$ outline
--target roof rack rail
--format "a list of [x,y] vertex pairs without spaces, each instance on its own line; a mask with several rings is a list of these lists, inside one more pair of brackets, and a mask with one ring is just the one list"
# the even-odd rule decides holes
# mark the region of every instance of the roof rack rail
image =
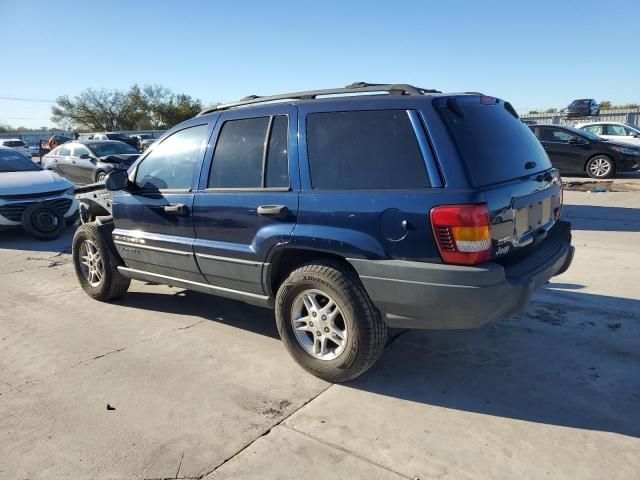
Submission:
[[434,89],[426,89],[406,84],[377,84],[362,82],[355,82],[345,87],[319,90],[306,91],[268,96],[249,95],[236,102],[209,107],[201,111],[198,116],[214,112],[247,105],[283,100],[305,100],[314,99],[320,96],[373,92],[386,92],[390,95],[423,95],[431,93],[442,93]]

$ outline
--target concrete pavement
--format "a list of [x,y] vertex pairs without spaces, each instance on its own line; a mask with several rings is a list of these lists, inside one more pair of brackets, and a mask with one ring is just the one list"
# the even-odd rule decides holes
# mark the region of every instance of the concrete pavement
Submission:
[[577,251],[573,267],[542,290],[523,314],[471,331],[413,331],[402,334],[389,345],[378,365],[355,382],[332,386],[309,375],[294,364],[279,341],[271,312],[229,301],[172,288],[133,282],[131,292],[117,303],[103,304],[90,300],[77,285],[67,252],[71,233],[54,242],[36,242],[21,234],[0,234],[0,478],[311,478],[483,478],[625,479],[640,478],[640,377],[637,373],[640,308],[640,193],[565,193],[565,216],[572,220]]

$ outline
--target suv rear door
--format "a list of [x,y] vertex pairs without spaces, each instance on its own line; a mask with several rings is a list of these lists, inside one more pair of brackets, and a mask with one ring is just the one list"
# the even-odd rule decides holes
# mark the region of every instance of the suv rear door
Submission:
[[268,252],[274,245],[288,242],[297,220],[299,183],[297,147],[297,109],[289,104],[255,109],[248,113],[242,109],[233,110],[222,113],[216,125],[194,203],[194,214],[196,239],[194,247],[197,262],[207,281],[214,286],[243,292],[250,295],[263,295],[262,274]]
[[190,126],[177,131],[167,137],[135,167],[133,186],[129,190],[116,192],[113,198],[113,212],[115,227],[113,238],[119,253],[129,268],[164,276],[202,283],[203,279],[193,255],[194,230],[193,225],[193,188],[196,183],[210,132],[209,124],[204,120],[202,124]]

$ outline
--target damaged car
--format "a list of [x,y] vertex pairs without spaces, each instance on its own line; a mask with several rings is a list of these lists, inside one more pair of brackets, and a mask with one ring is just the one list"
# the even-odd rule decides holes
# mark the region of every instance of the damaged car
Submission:
[[59,237],[66,226],[75,223],[78,217],[78,203],[74,196],[74,185],[54,172],[44,170],[29,158],[10,148],[0,146],[0,229],[22,228],[28,233],[40,239],[49,240]]
[[103,181],[108,173],[118,170],[127,170],[139,156],[139,152],[132,146],[120,141],[108,140],[99,141],[91,140],[69,142],[59,146],[43,157],[42,162],[43,168],[54,171],[78,185],[90,184]]

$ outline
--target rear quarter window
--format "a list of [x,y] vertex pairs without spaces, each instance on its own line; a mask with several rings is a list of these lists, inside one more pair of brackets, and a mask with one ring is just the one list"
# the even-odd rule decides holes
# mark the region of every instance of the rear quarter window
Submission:
[[[478,187],[522,177],[550,169],[551,163],[544,149],[531,130],[518,118],[508,110],[510,106],[501,100],[491,104],[482,104],[479,96],[458,96],[454,97],[439,97],[433,101],[450,134],[466,167],[472,184]],[[525,168],[525,164],[531,165],[530,161],[536,165],[531,168]]]
[[307,115],[307,145],[312,184],[314,189],[400,189],[429,187],[429,183],[426,168],[407,110],[379,110],[373,111],[331,112],[315,113]]

